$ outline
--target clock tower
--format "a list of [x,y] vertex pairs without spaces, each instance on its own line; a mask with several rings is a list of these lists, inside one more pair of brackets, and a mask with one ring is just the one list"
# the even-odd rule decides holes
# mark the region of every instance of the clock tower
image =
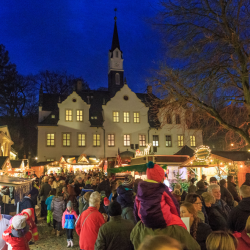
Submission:
[[108,87],[111,94],[111,97],[115,95],[116,92],[122,88],[124,84],[124,79],[123,81],[124,76],[123,63],[123,54],[121,50],[120,49],[117,27],[117,18],[115,15],[115,20],[113,36],[111,50],[109,50],[109,54],[108,73]]

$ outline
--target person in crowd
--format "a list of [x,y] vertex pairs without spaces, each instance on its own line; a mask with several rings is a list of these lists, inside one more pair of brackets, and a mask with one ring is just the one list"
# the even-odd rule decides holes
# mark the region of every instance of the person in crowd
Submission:
[[59,184],[56,189],[56,192],[59,192],[57,193],[61,192],[62,194],[62,190],[65,186],[65,181],[64,180],[60,180],[59,183]]
[[51,179],[50,177],[48,183],[52,188],[53,181],[52,177]]
[[181,200],[181,190],[175,187],[173,192],[172,193],[173,196],[180,204]]
[[55,179],[53,182],[51,187],[53,188],[51,189],[55,189],[55,191],[60,184],[60,177],[61,176],[57,175],[56,174]]
[[98,185],[97,190],[100,194],[101,191],[105,191],[106,197],[109,197],[111,193],[111,188],[108,178],[105,176],[104,175],[100,181],[100,184]]
[[200,180],[202,181],[197,182],[197,189],[196,193],[201,196],[204,192],[206,192],[205,184],[204,181]]
[[8,244],[8,249],[15,250],[30,250],[28,242],[31,240],[32,236],[30,232],[29,231],[29,227],[26,222],[26,217],[22,215],[16,215],[12,220],[11,224],[6,231],[5,230],[2,236],[3,240]]
[[155,236],[147,236],[143,241],[138,250],[153,250],[151,249],[158,250],[184,250],[183,245],[179,242],[173,238],[170,237],[166,235],[157,235]]
[[47,225],[50,226],[51,226],[52,223],[53,225],[53,214],[51,210],[51,204],[53,199],[56,194],[56,190],[54,189],[53,188],[50,192],[50,196],[46,199],[45,203],[47,207]]
[[241,200],[238,192],[236,187],[238,186],[235,183],[235,181],[234,176],[228,176],[227,179],[227,186],[228,190],[232,195],[235,201],[240,202],[240,200]]
[[44,183],[41,188],[40,191],[39,195],[41,198],[41,217],[45,217],[46,219],[47,213],[47,207],[45,203],[46,200],[49,195],[50,191],[51,191],[51,187],[48,183],[49,178],[46,175],[44,178]]
[[60,179],[65,181],[66,180],[66,176],[64,172],[62,172],[60,176]]
[[212,195],[213,195],[216,200],[215,204],[214,204],[210,207],[206,207],[206,211],[208,216],[209,225],[210,225],[213,231],[224,230],[228,230],[228,226],[227,223],[229,216],[229,214],[231,210],[229,206],[227,205],[225,201],[221,200],[220,186],[216,184],[213,184],[208,187],[208,192]]
[[214,231],[216,232],[212,232],[208,237],[206,243],[207,250],[236,250],[237,248],[237,241],[236,239],[231,233],[223,231]]
[[205,182],[207,181],[207,176],[204,174],[202,174],[202,177],[200,181]]
[[123,219],[121,215],[122,214],[122,210],[121,205],[117,202],[112,202],[108,207],[108,213],[110,217],[110,221],[102,225],[99,230],[97,239],[95,245],[95,250],[104,250],[102,249],[111,250],[115,249],[124,250],[133,250],[133,246],[131,242],[130,241],[130,234],[134,226],[134,225],[131,221]]
[[94,250],[95,244],[98,234],[100,228],[105,222],[104,216],[99,212],[100,204],[101,200],[100,193],[96,191],[90,195],[89,202],[89,208],[83,212],[81,214],[76,224],[76,231],[79,236],[79,243],[80,249],[90,250]]
[[206,192],[202,194],[203,202],[204,206],[209,208],[210,207],[214,204],[215,204],[216,200],[212,194],[207,192]]
[[246,185],[250,186],[250,173],[246,173],[245,178],[245,182],[241,185]]
[[181,217],[189,217],[190,219],[190,233],[193,238],[198,242],[201,248],[201,250],[207,250],[206,247],[206,240],[208,236],[212,231],[209,225],[205,223],[202,223],[198,217],[197,216],[197,211],[192,204],[188,202],[185,202],[181,204],[180,209],[180,213]]
[[200,222],[205,222],[205,213],[204,215],[205,209],[203,212],[202,200],[201,196],[200,196],[197,194],[188,194],[185,199],[186,202],[192,203],[197,213],[198,218],[202,221]]
[[29,192],[29,194],[22,199],[23,200],[19,202],[19,211],[22,212],[22,210],[29,208],[33,208],[35,211],[35,206],[32,200],[31,199],[31,192]]
[[217,177],[210,177],[210,182],[209,180],[211,186],[213,184],[218,184],[218,182],[216,178]]
[[135,199],[135,215],[138,222],[133,229],[130,236],[130,239],[135,249],[136,250],[147,235],[164,234],[174,238],[186,245],[187,249],[193,250],[200,249],[199,244],[190,235],[186,229],[186,227],[179,216],[179,204],[172,195],[167,186],[163,183],[165,176],[164,170],[158,165],[148,161],[146,173],[148,180],[139,183],[138,188],[137,195]]
[[139,183],[143,181],[142,179],[138,178],[134,181],[134,185],[133,190],[136,195],[137,193]]
[[238,245],[237,250],[249,250],[250,248],[250,216],[249,216],[246,223],[245,228],[238,237],[237,233],[236,235],[235,233],[235,237],[236,237],[238,241]]
[[228,191],[227,186],[227,181],[225,179],[221,179],[223,180],[220,180],[220,184],[221,198],[223,200],[229,205],[227,206],[233,207],[234,205],[234,199],[231,193]]
[[196,185],[195,187],[195,182],[198,180],[196,178],[192,178],[190,181],[190,185],[188,189],[188,193],[195,193],[197,189]]
[[[5,215],[1,214],[0,215],[0,235],[3,235],[4,231],[7,230],[10,225],[10,219],[5,217]],[[2,250],[6,250],[8,249],[8,245],[6,243],[2,238],[1,236],[0,239],[0,249]]]
[[33,181],[32,184],[32,188],[30,192],[32,203],[33,201],[34,206],[38,205],[37,204],[37,200],[39,193],[39,188],[36,181]]
[[133,183],[133,177],[130,175],[126,175],[123,184],[118,187],[117,190],[118,197],[117,198],[117,202],[121,205],[122,209],[122,213],[121,215],[123,219],[131,220],[135,225],[136,223],[134,215],[134,208],[133,210],[134,204],[134,194],[132,189]]
[[92,178],[91,181],[91,190],[92,188],[95,192],[96,191],[98,186],[97,187],[96,178]]
[[69,183],[67,186],[67,192],[69,195],[68,199],[73,203],[75,202],[76,198],[77,195],[75,191],[75,187],[74,184],[75,186],[73,179],[71,179],[70,178]]
[[237,206],[232,209],[229,215],[228,221],[229,229],[233,232],[241,232],[244,230],[246,223],[247,220],[250,215],[250,186],[246,185],[242,185],[240,188],[240,194],[242,198],[242,199]]
[[51,204],[51,210],[53,214],[53,227],[52,234],[56,234],[56,236],[60,236],[61,225],[62,221],[62,216],[64,212],[65,208],[65,204],[62,195],[62,193],[57,193],[55,197],[53,197]]
[[81,191],[84,187],[85,185],[82,178],[78,176],[76,179],[76,180],[74,184],[74,188],[76,195],[76,197],[80,196],[81,192]]
[[65,229],[66,229],[67,241],[67,247],[73,247],[73,231],[75,227],[75,221],[77,221],[78,216],[74,210],[73,209],[73,205],[71,201],[70,200],[67,204],[67,208],[63,214],[62,219],[62,228]]
[[63,187],[62,190],[63,198],[65,203],[65,207],[69,199],[69,195],[67,191],[67,187]]
[[79,214],[80,214],[84,211],[88,209],[89,205],[89,201],[90,195],[94,192],[86,192],[84,195],[79,198]]

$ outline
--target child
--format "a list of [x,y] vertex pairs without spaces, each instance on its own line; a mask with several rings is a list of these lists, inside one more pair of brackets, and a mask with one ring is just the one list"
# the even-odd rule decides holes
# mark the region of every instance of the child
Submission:
[[51,203],[51,210],[53,213],[53,227],[52,234],[55,234],[55,232],[57,236],[60,236],[60,232],[62,220],[62,216],[65,209],[65,205],[62,194],[60,191],[58,194],[57,192],[57,196],[54,196]]
[[73,205],[71,201],[70,200],[67,204],[67,208],[63,214],[62,219],[62,226],[63,230],[64,228],[66,229],[67,241],[67,247],[73,247],[73,231],[75,227],[75,221],[76,221],[78,217],[76,213],[73,209]]
[[9,226],[7,230],[5,230],[2,236],[3,240],[8,244],[8,249],[17,250],[30,250],[28,242],[31,240],[32,236],[30,232],[29,231],[29,227],[26,223],[26,216],[21,215],[17,215],[13,218],[11,226]]
[[50,192],[50,196],[46,199],[45,203],[47,206],[47,222],[48,226],[51,226],[51,223],[53,223],[53,215],[51,210],[51,206],[52,200],[56,193],[56,190],[52,189]]

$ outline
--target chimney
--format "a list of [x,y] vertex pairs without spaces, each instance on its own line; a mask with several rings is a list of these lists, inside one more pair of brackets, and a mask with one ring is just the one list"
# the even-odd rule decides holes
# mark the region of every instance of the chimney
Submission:
[[77,84],[76,88],[77,92],[83,91],[82,90],[82,81],[80,80],[78,80],[76,86]]
[[148,85],[147,88],[147,92],[148,94],[152,94],[152,86]]

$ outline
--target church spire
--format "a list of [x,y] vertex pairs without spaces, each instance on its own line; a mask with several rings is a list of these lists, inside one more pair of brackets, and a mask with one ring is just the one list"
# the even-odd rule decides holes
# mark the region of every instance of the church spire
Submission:
[[[117,25],[116,22],[117,20],[116,13],[114,19],[115,21],[114,28],[113,37],[111,49],[111,51],[113,51],[117,48],[120,50],[119,38],[118,37]],[[117,10],[115,7],[114,11],[115,10],[115,14],[116,12]]]

